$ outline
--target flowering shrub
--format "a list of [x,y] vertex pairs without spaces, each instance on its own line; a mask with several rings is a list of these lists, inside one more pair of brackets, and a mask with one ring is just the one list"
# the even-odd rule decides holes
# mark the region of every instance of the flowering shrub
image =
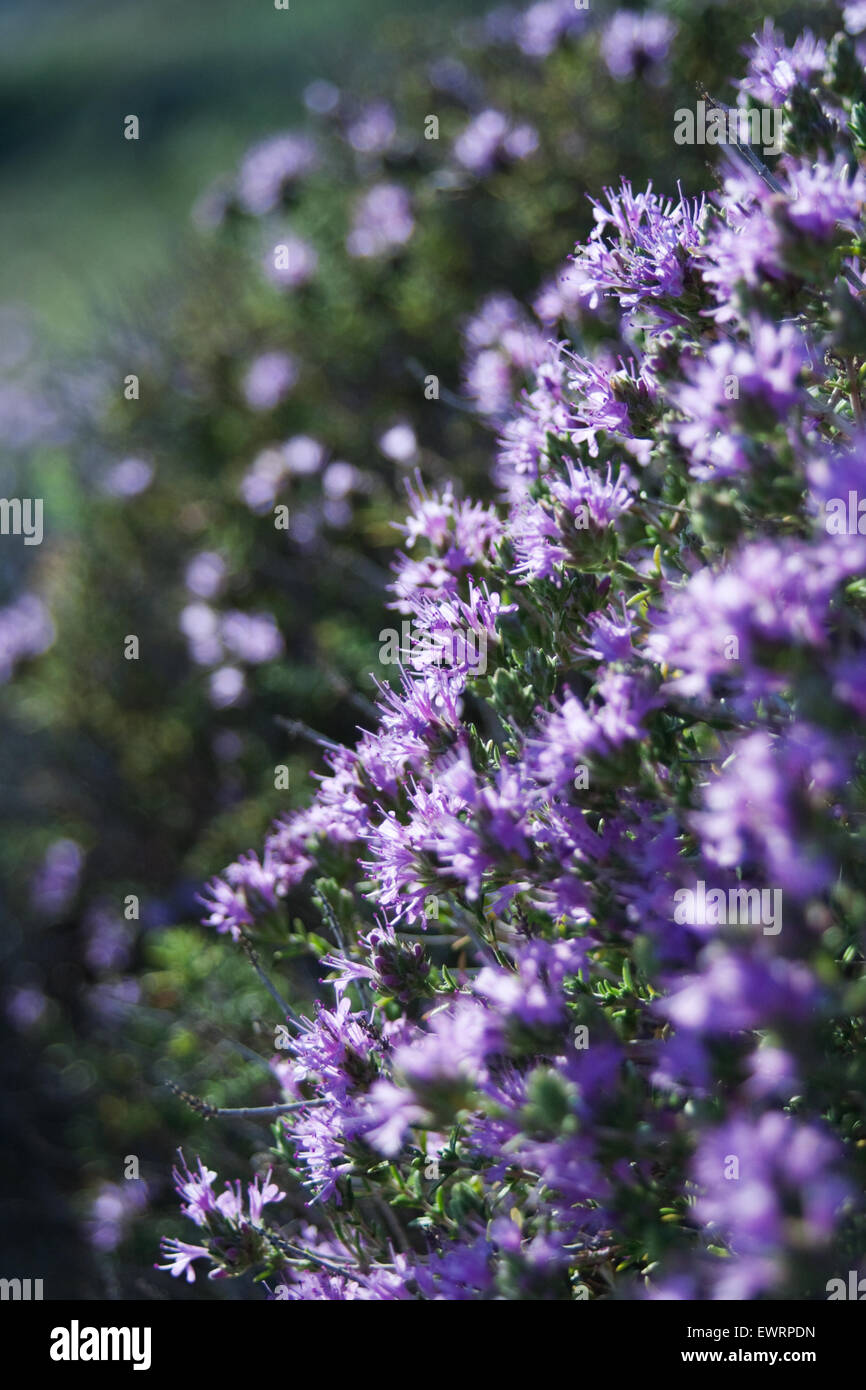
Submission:
[[[416,478],[391,587],[392,607],[423,632],[446,626],[485,635],[486,669],[455,661],[404,669],[353,746],[328,746],[313,801],[276,823],[260,855],[245,854],[207,889],[207,923],[224,937],[317,959],[324,995],[308,1016],[280,1004],[272,1069],[283,1099],[274,1109],[274,1176],[216,1194],[211,1170],[179,1171],[176,1182],[204,1243],[166,1242],[167,1268],[191,1280],[257,1271],[274,1299],[816,1298],[863,1250],[863,1036],[863,701],[866,540],[858,520],[866,473],[861,387],[866,371],[862,230],[866,187],[866,45],[842,34],[828,46],[803,33],[791,51],[771,24],[754,40],[742,94],[783,104],[783,156],[772,171],[733,150],[720,163],[718,189],[698,200],[621,182],[594,204],[595,227],[572,257],[573,337],[534,345],[522,363],[533,379],[507,415],[496,391],[498,501],[486,507]],[[484,167],[517,131],[480,116],[461,156],[468,169]],[[499,351],[518,312],[500,301],[469,334],[469,352]],[[595,351],[581,339],[582,316],[604,309],[613,328]],[[291,914],[296,895],[311,886],[321,919],[315,930]],[[634,65],[665,45],[655,26]]]
[[[467,5],[458,28],[429,6],[358,56],[361,71],[309,84],[295,129],[268,133],[200,203],[171,265],[120,313],[101,297],[99,339],[68,362],[44,361],[20,317],[1,306],[0,413],[6,497],[45,497],[44,543],[5,538],[0,601],[0,694],[10,713],[0,737],[7,815],[0,855],[10,914],[28,925],[6,970],[2,1017],[22,1083],[59,1137],[54,1152],[32,1157],[35,1191],[50,1168],[89,1239],[73,1243],[78,1263],[54,1254],[58,1277],[88,1296],[140,1296],[156,1237],[175,1208],[168,1164],[178,1142],[221,1172],[237,1172],[258,1131],[248,1118],[207,1125],[166,1088],[171,1080],[229,1108],[269,1099],[256,980],[246,958],[201,935],[194,892],[244,844],[258,844],[272,818],[306,801],[307,774],[320,750],[306,735],[351,743],[358,719],[371,723],[372,670],[390,679],[380,629],[413,630],[407,614],[383,614],[394,521],[403,517],[405,480],[417,466],[440,491],[450,478],[481,501],[463,514],[466,532],[493,526],[489,456],[514,400],[559,334],[579,331],[586,345],[612,338],[612,305],[582,308],[566,251],[594,217],[587,197],[620,168],[642,187],[651,173],[666,187],[703,185],[705,151],[671,144],[671,111],[701,81],[719,91],[742,43],[767,13],[788,14],[790,0],[676,6],[663,24],[634,17],[614,28],[615,3],[557,1],[472,19]],[[414,641],[413,658],[453,648],[486,660],[486,628],[453,634],[445,612]],[[284,966],[283,990],[306,1012],[318,985],[314,962],[302,955]],[[117,1197],[129,1151],[139,1158],[148,1207]],[[290,905],[309,930],[319,925],[309,875]],[[238,1296],[238,1281],[198,1282],[193,1295]],[[424,547],[407,541],[407,583]],[[126,634],[139,637],[140,659],[124,659]]]

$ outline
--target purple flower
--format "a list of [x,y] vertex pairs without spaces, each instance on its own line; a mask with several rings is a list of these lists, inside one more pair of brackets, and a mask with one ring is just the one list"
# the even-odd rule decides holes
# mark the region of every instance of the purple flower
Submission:
[[36,986],[23,986],[10,991],[5,1002],[5,1014],[16,1029],[25,1030],[35,1026],[44,1015],[48,1004],[47,998],[43,991]]
[[282,484],[289,473],[289,465],[283,450],[268,448],[257,456],[252,465],[241,481],[239,490],[244,502],[251,511],[260,514],[271,510]]
[[524,394],[519,405],[518,413],[505,422],[500,439],[500,447],[495,477],[514,503],[525,500],[530,482],[544,472],[548,464],[548,435],[567,437],[573,417],[573,405],[566,392],[566,363],[559,353],[555,358],[545,357],[537,369],[533,388]]
[[328,498],[338,502],[348,498],[352,492],[363,492],[369,485],[369,477],[347,462],[338,460],[330,463],[324,471],[322,478],[323,491]]
[[513,127],[507,116],[497,110],[486,109],[473,118],[456,140],[454,146],[454,156],[458,163],[477,177],[483,177],[491,172],[499,158],[523,159],[534,153],[538,145],[538,136],[534,128],[526,124]]
[[475,990],[487,1000],[506,1021],[512,1017],[529,1030],[562,1028],[567,1020],[563,983],[566,976],[578,974],[585,964],[585,951],[580,943],[573,941],[545,942],[536,940],[518,952],[516,972],[487,966],[482,969],[475,982]]
[[238,886],[215,878],[207,887],[201,899],[209,914],[205,919],[205,925],[211,926],[221,933],[229,932],[235,940],[245,928],[253,924],[254,919],[249,907],[243,886]]
[[750,1059],[750,1076],[744,1087],[745,1094],[756,1100],[780,1099],[787,1102],[796,1094],[800,1086],[795,1058],[783,1049],[765,1043],[755,1050]]
[[549,483],[551,494],[562,510],[564,526],[568,528],[588,529],[580,524],[586,518],[590,526],[602,531],[632,507],[632,481],[628,470],[624,465],[614,478],[609,463],[604,477],[595,471],[572,463],[571,459],[565,459],[567,478],[554,478]]
[[198,1169],[195,1173],[190,1170],[182,1153],[178,1151],[182,1167],[173,1168],[172,1173],[177,1193],[183,1200],[182,1210],[184,1215],[200,1227],[206,1227],[217,1208],[217,1198],[213,1191],[213,1181],[217,1176],[215,1170],[208,1170],[203,1164],[200,1157],[197,1161]]
[[389,1157],[395,1156],[402,1148],[406,1131],[412,1126],[424,1121],[427,1113],[424,1107],[416,1102],[411,1093],[389,1081],[381,1080],[374,1085],[370,1094],[369,1126],[366,1133],[367,1140],[380,1152]]
[[281,288],[296,289],[308,282],[315,273],[318,265],[318,254],[312,244],[300,236],[290,233],[275,245],[269,248],[264,260],[265,273],[272,282]]
[[827,604],[844,570],[825,557],[812,548],[791,544],[783,546],[764,541],[748,546],[717,574],[707,569],[698,570],[681,588],[671,590],[665,613],[659,615],[647,643],[647,653],[670,668],[673,688],[688,696],[709,694],[715,677],[725,676],[750,695],[782,686],[773,676],[774,653],[782,647],[823,650],[827,642]]
[[606,614],[601,612],[588,615],[587,623],[589,628],[586,645],[576,649],[580,655],[587,656],[593,660],[611,663],[629,660],[634,654],[632,639],[635,630],[633,619],[623,599],[620,614],[611,607]]
[[699,264],[705,208],[703,200],[691,204],[681,196],[677,202],[660,200],[649,184],[645,193],[633,193],[630,182],[624,180],[618,193],[605,188],[607,207],[593,199],[595,227],[587,243],[575,249],[575,265],[583,278],[582,295],[591,310],[597,307],[603,297],[614,296],[629,317],[639,309],[650,312],[652,322],[676,322],[679,317],[674,304],[682,296],[688,277]]
[[288,187],[317,168],[319,164],[319,157],[315,144],[310,137],[292,133],[268,139],[252,148],[243,160],[238,177],[238,196],[241,206],[249,213],[259,217],[274,210]]
[[667,1277],[658,1281],[654,1279],[648,1285],[644,1296],[647,1300],[656,1301],[694,1301],[698,1296],[696,1286],[696,1282],[692,1276],[680,1274]]
[[223,1219],[240,1232],[250,1223],[255,1227],[261,1224],[264,1205],[282,1201],[286,1194],[280,1190],[278,1186],[270,1181],[271,1175],[269,1171],[260,1188],[258,1175],[247,1187],[247,1210],[245,1210],[240,1181],[226,1182],[225,1191],[216,1198],[215,1209]]
[[642,738],[646,732],[643,723],[645,716],[662,702],[651,693],[642,677],[607,669],[597,682],[597,690],[603,701],[596,711],[595,717],[597,725],[610,747],[617,748],[625,742]]
[[226,563],[217,552],[200,552],[189,562],[185,574],[185,586],[200,598],[205,599],[216,597],[222,588],[226,574]]
[[453,590],[455,576],[470,568],[483,571],[492,560],[494,547],[503,533],[503,523],[493,508],[477,503],[456,500],[451,482],[440,492],[428,494],[416,472],[414,481],[405,480],[412,511],[404,524],[395,524],[405,537],[406,550],[412,550],[421,539],[441,555],[432,560],[432,568],[411,569],[412,563],[405,555],[398,557],[396,568],[398,577],[391,587],[398,600],[393,606],[403,612],[414,611],[414,598],[434,596],[444,589]]
[[504,138],[502,145],[503,153],[512,160],[523,160],[535,153],[539,145],[539,137],[536,128],[528,123],[523,123],[511,128]]
[[402,465],[409,465],[417,455],[418,447],[416,435],[410,424],[406,422],[398,422],[389,428],[379,439],[379,448],[386,457]]
[[480,1003],[461,1002],[451,1009],[434,1013],[430,1031],[416,1030],[412,1042],[395,1047],[392,1067],[402,1083],[379,1082],[371,1091],[366,1122],[366,1138],[380,1151],[389,1155],[399,1152],[405,1132],[413,1124],[453,1123],[457,1111],[470,1103],[476,1086],[486,1075],[485,1057],[498,1047],[498,1037],[490,1026],[490,1016]]
[[396,133],[396,122],[392,107],[384,101],[378,101],[367,106],[350,125],[347,132],[348,141],[356,152],[364,154],[380,154],[386,151],[393,143]]
[[70,904],[77,892],[84,864],[84,851],[76,841],[69,839],[58,839],[50,845],[31,884],[31,901],[35,910],[44,916],[59,916]]
[[722,325],[737,319],[743,291],[753,291],[765,281],[779,281],[786,273],[783,240],[779,221],[771,215],[768,191],[756,173],[737,166],[729,168],[724,184],[724,195],[721,201],[724,216],[713,220],[709,227],[702,265],[702,279],[716,300],[715,317]]
[[866,28],[866,0],[852,0],[852,2],[844,6],[843,12],[845,28],[851,35],[860,35]]
[[626,81],[649,74],[658,81],[659,67],[667,56],[671,43],[677,31],[677,25],[665,15],[651,12],[643,13],[620,9],[613,17],[603,32],[601,44],[602,55],[612,76],[619,81]]
[[796,1222],[801,1246],[821,1247],[830,1237],[849,1188],[833,1171],[840,1156],[837,1146],[827,1132],[780,1112],[769,1111],[759,1117],[738,1117],[703,1138],[694,1163],[694,1178],[703,1190],[696,1209],[700,1221],[718,1227],[737,1253],[767,1256],[782,1244],[784,1228],[787,1222]]
[[866,196],[866,178],[858,167],[852,178],[847,160],[840,154],[832,164],[823,159],[813,164],[788,160],[785,183],[792,200],[787,208],[787,219],[806,237],[826,242],[833,237],[840,222],[855,230],[858,226]]
[[309,476],[320,471],[326,455],[325,447],[317,440],[307,435],[300,435],[287,440],[282,449],[282,454],[285,464],[285,470],[288,475],[298,477]]
[[103,1182],[91,1206],[87,1226],[88,1242],[99,1252],[110,1252],[116,1249],[125,1238],[128,1228],[138,1214],[147,1204],[148,1199],[147,1186],[140,1180],[132,1179],[119,1183]]
[[341,96],[340,89],[332,82],[322,79],[317,79],[307,85],[304,90],[303,95],[304,103],[308,110],[319,116],[327,115],[334,111],[339,104]]
[[230,666],[223,666],[211,673],[209,681],[209,697],[212,704],[217,708],[227,708],[237,703],[244,693],[246,684],[244,674],[239,668]]
[[467,352],[464,374],[467,392],[483,414],[495,416],[503,414],[511,405],[516,388],[516,377],[538,367],[548,355],[549,350],[544,336],[530,320],[519,304],[508,295],[494,294],[486,299],[465,326],[464,336]]
[[244,381],[244,396],[251,408],[258,411],[272,410],[285,398],[297,381],[299,373],[297,362],[290,355],[280,352],[271,352],[260,355],[252,362]]
[[770,19],[766,19],[761,34],[752,36],[754,46],[749,53],[749,75],[738,83],[740,90],[753,97],[759,104],[777,107],[784,105],[799,81],[808,86],[815,75],[823,70],[826,59],[826,45],[807,29],[799,34],[792,48],[786,45],[783,37]]
[[149,487],[154,475],[154,468],[152,464],[144,460],[136,458],[127,458],[113,466],[105,475],[101,484],[102,491],[111,497],[120,498],[127,498],[139,495]]
[[538,735],[530,738],[528,767],[533,778],[541,785],[549,788],[552,795],[562,792],[567,785],[573,782],[575,765],[586,761],[602,744],[601,732],[590,711],[574,696],[567,693],[561,704],[545,717],[539,727]]
[[701,959],[702,969],[699,975],[677,978],[673,992],[657,1005],[658,1011],[684,1032],[716,1036],[764,1026],[775,1020],[804,1020],[816,1006],[817,988],[808,968],[770,957],[764,959],[720,948],[717,944],[707,947]]
[[751,437],[761,428],[770,429],[780,420],[785,420],[804,399],[799,379],[807,361],[807,350],[800,332],[792,324],[776,325],[753,319],[750,343],[720,342],[711,346],[703,360],[686,362],[688,381],[675,395],[677,405],[688,418],[676,429],[682,446],[688,452],[691,472],[698,478],[725,477],[748,468],[756,453]]
[[418,1286],[425,1298],[434,1301],[470,1301],[493,1296],[494,1290],[491,1257],[493,1248],[484,1235],[478,1235],[468,1244],[453,1243],[431,1257],[427,1264],[416,1266],[415,1276]]
[[566,263],[554,280],[549,281],[543,286],[533,304],[533,310],[541,322],[547,325],[551,325],[561,318],[576,318],[581,310],[583,277],[571,263]]
[[592,362],[577,356],[568,356],[567,360],[570,414],[568,424],[573,444],[587,443],[591,457],[597,457],[599,451],[598,436],[600,432],[619,436],[624,445],[642,464],[648,460],[651,441],[635,437],[627,402],[631,402],[633,408],[645,410],[651,405],[655,387],[649,374],[645,369],[636,369],[634,363],[619,362],[619,371],[604,363]]
[[322,1202],[333,1201],[340,1206],[339,1182],[352,1174],[354,1164],[346,1153],[347,1137],[346,1132],[347,1108],[336,1104],[319,1109],[311,1109],[296,1119],[287,1135],[305,1172],[304,1184],[312,1192],[314,1201]]
[[327,1010],[317,1003],[315,1020],[302,1019],[301,1030],[290,1046],[290,1052],[296,1058],[295,1073],[296,1081],[313,1079],[323,1094],[337,1102],[343,1102],[350,1091],[368,1088],[378,1075],[382,1047],[377,1035],[362,1013],[353,1013],[348,998],[342,998],[334,1010]]
[[580,32],[586,25],[588,16],[575,5],[573,0],[538,0],[518,17],[515,29],[516,42],[523,53],[530,57],[542,59],[548,57],[564,38]]
[[208,604],[201,602],[187,604],[180,613],[179,626],[188,642],[190,655],[198,665],[215,665],[223,659],[224,652],[219,633],[219,623],[216,611]]
[[613,477],[610,463],[604,478],[596,472],[565,459],[566,478],[554,478],[549,482],[550,499],[519,502],[512,515],[512,536],[517,562],[513,571],[524,583],[543,578],[552,579],[557,585],[561,584],[563,567],[593,567],[591,552],[599,536],[632,506],[631,481],[627,468],[623,467],[617,477]]
[[411,942],[399,939],[391,925],[382,924],[360,939],[369,963],[349,958],[341,954],[324,956],[321,963],[339,972],[333,983],[338,997],[354,981],[369,981],[379,994],[391,994],[405,1004],[428,992],[427,978],[430,971],[430,963],[426,958],[424,944],[420,941]]
[[169,1272],[174,1279],[184,1274],[188,1283],[195,1283],[195,1261],[199,1259],[211,1260],[210,1251],[205,1247],[192,1245],[173,1238],[162,1238],[161,1250],[168,1263],[155,1265],[156,1269]]
[[741,866],[753,859],[765,864],[768,879],[799,899],[825,890],[835,877],[835,866],[810,829],[808,812],[820,810],[829,790],[842,784],[847,771],[844,760],[835,755],[824,736],[804,728],[793,728],[784,739],[773,740],[763,730],[749,735],[738,742],[736,756],[705,789],[703,810],[694,816],[708,858],[723,867]]
[[93,971],[120,971],[126,967],[132,953],[131,926],[105,904],[97,904],[89,909],[85,921],[87,936],[85,959]]
[[413,234],[415,224],[408,193],[397,184],[379,183],[369,190],[356,205],[353,223],[345,244],[350,255],[357,258],[374,258],[388,253],[405,244]]
[[235,659],[251,664],[260,664],[272,661],[282,654],[284,646],[282,637],[272,616],[266,613],[248,614],[237,611],[231,611],[223,616],[220,626],[220,634],[224,645]]
[[488,296],[468,321],[464,329],[464,336],[467,347],[472,350],[496,345],[507,331],[523,327],[526,323],[526,315],[520,304],[508,293],[496,293]]

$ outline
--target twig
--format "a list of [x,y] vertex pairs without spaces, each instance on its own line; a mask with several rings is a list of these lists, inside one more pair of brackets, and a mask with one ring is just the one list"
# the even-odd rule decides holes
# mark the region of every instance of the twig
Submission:
[[858,426],[863,427],[863,410],[855,368],[852,359],[846,359],[846,369],[851,403]]
[[339,745],[319,734],[302,721],[288,718],[281,716],[275,716],[275,722],[296,737],[301,737],[318,746],[330,750],[339,750]]
[[264,1228],[263,1233],[277,1248],[297,1259],[299,1257],[313,1264],[318,1264],[335,1273],[344,1274],[358,1267],[350,1262],[342,1263],[289,1241],[269,1229]]
[[[452,408],[480,419],[477,407],[465,401],[440,384],[438,398]],[[429,373],[425,372],[423,366],[415,358],[407,358],[405,364],[408,370],[414,378],[424,384]]]
[[169,1080],[166,1084],[175,1095],[205,1119],[216,1118],[268,1118],[310,1107],[320,1106],[328,1103],[327,1097],[270,1106],[231,1108],[216,1107],[184,1090]]
[[301,1022],[298,1016],[288,1003],[283,999],[279,992],[266,975],[259,964],[258,957],[251,940],[242,931],[239,936],[239,941],[242,948],[259,979],[271,995],[285,1016],[296,1026],[300,1028]]
[[269,1118],[311,1107],[323,1106],[329,1103],[327,1098],[322,1097],[295,1102],[268,1106],[232,1108],[217,1108],[209,1107],[211,1114],[207,1117],[256,1118]]

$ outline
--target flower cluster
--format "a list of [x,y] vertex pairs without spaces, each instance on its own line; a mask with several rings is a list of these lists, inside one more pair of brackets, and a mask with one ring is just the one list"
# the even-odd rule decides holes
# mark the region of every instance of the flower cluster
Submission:
[[[854,1102],[866,1079],[861,1018],[864,996],[863,741],[856,724],[866,644],[866,537],[828,531],[823,505],[866,484],[862,389],[866,352],[862,251],[866,145],[857,135],[866,77],[807,33],[789,50],[771,27],[755,40],[743,94],[784,105],[784,154],[775,170],[728,166],[713,196],[694,200],[621,184],[595,205],[595,229],[572,258],[580,312],[613,312],[619,352],[554,342],[510,299],[487,299],[466,330],[469,387],[500,428],[495,509],[459,500],[451,483],[429,492],[417,481],[392,586],[394,606],[426,629],[439,619],[483,632],[490,652],[485,672],[428,666],[380,689],[376,719],[353,748],[330,748],[313,802],[275,826],[261,856],[245,855],[209,888],[209,924],[236,937],[278,930],[285,904],[312,879],[321,916],[306,938],[339,1002],[286,1020],[289,1058],[274,1063],[289,1109],[278,1121],[274,1160],[308,1197],[310,1226],[292,1220],[270,1244],[253,1215],[243,1216],[238,1190],[213,1198],[208,1170],[182,1178],[188,1214],[217,1235],[209,1247],[171,1247],[175,1274],[207,1255],[218,1273],[263,1266],[282,1298],[468,1298],[637,1297],[814,1297],[863,1233],[864,1144]],[[675,893],[696,884],[782,893],[785,917],[773,936],[746,922],[675,918]],[[665,56],[667,27],[607,35],[611,72]],[[488,111],[465,144],[488,159],[507,136]],[[504,403],[514,368],[532,379],[507,416]],[[324,1226],[339,1211],[339,1242]]]
[[248,1184],[245,1205],[240,1182],[226,1183],[222,1194],[214,1193],[213,1182],[217,1175],[198,1161],[198,1172],[192,1172],[181,1155],[182,1169],[173,1169],[176,1190],[183,1200],[182,1212],[209,1237],[207,1245],[194,1245],[172,1238],[163,1240],[163,1252],[169,1263],[159,1267],[169,1271],[175,1277],[184,1274],[188,1282],[195,1282],[195,1260],[206,1259],[211,1263],[209,1278],[225,1278],[259,1260],[267,1258],[275,1239],[263,1223],[263,1207],[282,1201],[286,1194],[267,1175],[260,1184],[258,1177]]

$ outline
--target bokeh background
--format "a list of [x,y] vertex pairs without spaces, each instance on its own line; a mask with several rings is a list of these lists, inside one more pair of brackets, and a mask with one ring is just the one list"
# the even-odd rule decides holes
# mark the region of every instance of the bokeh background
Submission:
[[[0,239],[0,298],[27,304],[52,340],[77,346],[88,342],[98,321],[125,304],[133,306],[182,250],[190,209],[207,184],[230,168],[254,140],[295,123],[304,111],[303,90],[316,77],[377,79],[365,61],[378,43],[405,45],[410,60],[414,37],[445,35],[462,17],[486,10],[482,3],[370,0],[362,6],[346,0],[293,0],[290,12],[276,13],[271,5],[240,0],[193,0],[180,6],[166,0],[4,0],[0,6],[0,157],[5,198]],[[138,113],[146,136],[136,144],[118,139],[124,114]]]
[[[293,0],[289,13],[247,0],[4,1],[0,19],[0,496],[44,498],[46,539],[38,548],[0,537],[0,732],[2,977],[0,988],[0,1274],[44,1279],[46,1298],[244,1297],[243,1284],[179,1286],[153,1270],[160,1233],[182,1234],[169,1174],[177,1145],[230,1178],[270,1142],[267,1127],[242,1120],[204,1120],[168,1083],[223,1107],[271,1100],[274,1014],[245,953],[203,928],[197,895],[209,877],[259,841],[275,816],[304,801],[323,738],[348,741],[370,715],[381,628],[397,623],[384,589],[407,480],[456,478],[467,493],[488,498],[498,415],[562,319],[577,342],[613,335],[603,310],[582,322],[561,275],[575,240],[590,230],[593,196],[623,175],[671,193],[712,188],[702,151],[673,145],[674,110],[694,103],[701,85],[730,102],[742,46],[769,13],[791,38],[805,25],[832,30],[835,6],[689,0],[627,10],[595,0],[587,17],[558,0],[521,9],[437,0]],[[317,973],[308,948],[322,905],[301,887],[288,906],[304,929],[261,962],[299,1008],[309,1007]],[[294,268],[282,279],[273,273],[273,246],[291,244]],[[139,141],[122,139],[128,113],[140,118]],[[428,113],[440,119],[439,140],[422,138]],[[505,114],[499,133],[477,120],[491,110]],[[273,527],[274,504],[289,508],[288,530]],[[139,660],[123,659],[127,635],[140,638]],[[128,373],[139,377],[138,399],[123,396]]]

